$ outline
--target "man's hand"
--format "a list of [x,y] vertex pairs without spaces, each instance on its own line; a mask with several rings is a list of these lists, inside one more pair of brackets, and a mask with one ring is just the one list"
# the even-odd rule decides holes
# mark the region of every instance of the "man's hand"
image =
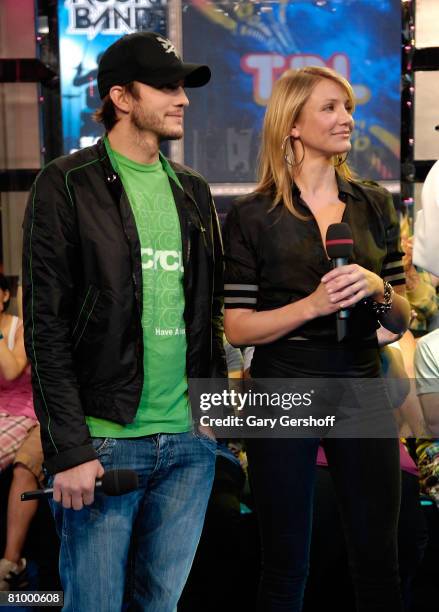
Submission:
[[56,474],[53,483],[53,500],[58,503],[62,502],[63,507],[67,509],[81,510],[83,506],[92,504],[94,500],[94,491],[96,479],[101,478],[104,473],[104,469],[97,459],[79,465]]

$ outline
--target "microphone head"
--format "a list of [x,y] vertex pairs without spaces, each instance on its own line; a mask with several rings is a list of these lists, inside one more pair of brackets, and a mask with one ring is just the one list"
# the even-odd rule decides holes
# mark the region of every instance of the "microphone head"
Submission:
[[353,249],[353,242],[352,233],[350,227],[347,223],[336,223],[329,226],[327,231],[325,244],[327,253],[330,259],[343,258],[348,258],[352,255]]
[[102,491],[109,496],[115,496],[124,494],[136,490],[138,487],[138,475],[135,471],[127,469],[120,469],[118,470],[110,470],[105,472],[101,480]]

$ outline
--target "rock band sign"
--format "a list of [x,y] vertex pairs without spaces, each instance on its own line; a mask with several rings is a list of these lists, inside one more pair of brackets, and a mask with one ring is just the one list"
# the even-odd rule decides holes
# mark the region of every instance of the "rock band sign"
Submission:
[[95,38],[97,34],[103,33],[108,34],[121,35],[141,30],[152,29],[153,24],[151,8],[162,9],[166,7],[166,0],[66,0],[64,4],[68,11],[69,21],[67,33],[82,35],[86,34],[89,39]]

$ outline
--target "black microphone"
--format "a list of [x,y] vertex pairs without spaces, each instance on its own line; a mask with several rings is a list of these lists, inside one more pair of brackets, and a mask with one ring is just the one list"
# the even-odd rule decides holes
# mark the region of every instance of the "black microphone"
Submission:
[[[95,491],[100,491],[110,496],[116,496],[125,494],[138,489],[138,475],[135,471],[127,469],[120,469],[118,470],[110,470],[105,472],[102,478],[96,480],[95,487]],[[53,495],[53,488],[46,488],[33,491],[25,492],[21,495],[21,501],[25,501],[44,498]]]
[[[325,244],[327,253],[332,262],[333,269],[347,264],[349,258],[352,254],[353,250],[353,241],[351,229],[347,223],[336,223],[329,226],[327,231]],[[337,339],[340,343],[345,337],[347,332],[347,319],[350,314],[349,309],[345,309],[337,311]]]

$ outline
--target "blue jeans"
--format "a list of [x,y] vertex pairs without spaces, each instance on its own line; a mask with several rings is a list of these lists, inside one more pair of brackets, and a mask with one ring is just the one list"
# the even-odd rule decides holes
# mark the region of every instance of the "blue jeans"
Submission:
[[60,576],[64,591],[64,610],[70,612],[116,612],[122,610],[125,592],[129,611],[174,612],[191,567],[200,536],[214,475],[216,442],[200,434],[191,431],[179,434],[162,434],[132,439],[94,438],[93,442],[99,459],[105,469],[133,469],[139,474],[139,490],[113,498],[97,492],[93,504],[79,511],[63,509],[61,504],[50,502],[61,541],[60,558]]

